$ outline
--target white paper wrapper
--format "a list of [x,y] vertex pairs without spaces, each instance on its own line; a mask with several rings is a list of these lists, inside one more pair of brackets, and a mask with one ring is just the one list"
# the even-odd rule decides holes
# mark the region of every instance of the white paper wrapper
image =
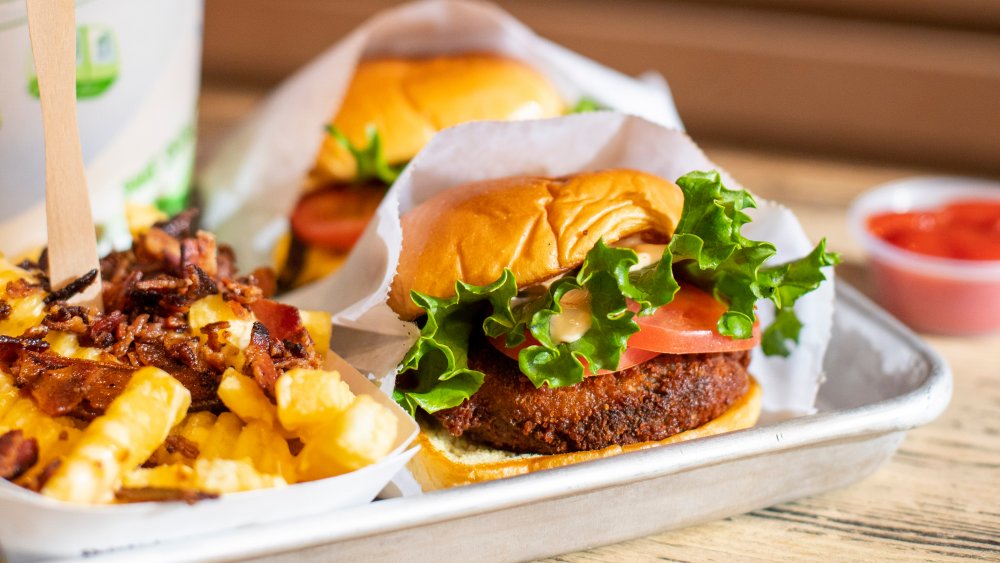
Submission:
[[[334,311],[333,322],[347,329],[335,331],[334,348],[359,369],[375,374],[385,391],[392,389],[395,368],[417,335],[415,324],[400,321],[385,302],[396,269],[403,235],[398,217],[442,190],[471,182],[516,175],[557,176],[616,167],[637,169],[674,180],[691,171],[718,169],[686,135],[637,117],[601,112],[528,122],[482,122],[462,125],[440,132],[410,164],[387,195],[375,217],[340,271],[329,277],[286,297],[299,307]],[[833,296],[832,269],[826,273],[830,281],[796,303],[796,311],[805,324],[800,344],[788,358],[765,357],[758,349],[750,369],[764,389],[764,407],[767,411],[805,414],[811,411],[822,376],[822,361],[832,328]],[[754,219],[744,230],[745,237],[773,242],[778,248],[777,261],[784,262],[807,254],[813,246],[790,211],[774,203],[759,201],[759,209],[749,210]],[[765,326],[774,315],[770,303],[762,301],[757,308]],[[733,189],[742,187],[722,170],[724,184]]]
[[323,126],[336,114],[360,58],[382,55],[415,56],[470,52],[494,52],[520,59],[547,76],[570,104],[585,95],[612,109],[644,117],[652,121],[680,129],[681,123],[664,80],[653,74],[637,81],[582,57],[540,37],[501,9],[486,3],[431,0],[404,5],[376,15],[287,80],[221,148],[200,176],[205,226],[216,233],[219,239],[234,246],[243,270],[272,263],[271,251],[276,241],[287,229],[287,219],[300,193],[303,178],[313,164],[324,135]]
[[0,479],[0,560],[3,553],[12,561],[73,557],[213,533],[253,524],[265,524],[337,510],[370,502],[417,451],[417,447],[406,449],[417,433],[417,424],[390,399],[376,389],[374,385],[342,359],[331,353],[325,367],[339,371],[354,393],[369,395],[390,408],[398,420],[397,440],[391,453],[378,463],[342,476],[278,488],[238,493],[190,505],[181,502],[96,506],[68,504],[47,498]]

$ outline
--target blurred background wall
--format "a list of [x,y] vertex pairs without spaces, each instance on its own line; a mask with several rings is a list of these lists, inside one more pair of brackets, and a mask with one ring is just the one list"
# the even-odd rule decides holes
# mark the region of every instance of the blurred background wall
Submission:
[[[671,86],[682,118],[696,141],[931,167],[973,174],[1000,175],[1000,0],[709,0],[697,2],[658,0],[505,0],[498,3],[543,36],[625,73],[636,74],[651,69],[664,74]],[[267,88],[279,81],[377,11],[397,3],[386,0],[206,0],[204,78],[207,84]]]

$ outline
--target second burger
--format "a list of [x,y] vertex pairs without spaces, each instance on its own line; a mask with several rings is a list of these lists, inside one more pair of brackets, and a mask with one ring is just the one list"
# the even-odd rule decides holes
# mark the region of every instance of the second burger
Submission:
[[568,108],[556,89],[540,72],[517,60],[493,54],[460,54],[414,59],[385,58],[360,61],[338,112],[327,126],[328,134],[304,183],[304,193],[291,215],[291,233],[278,243],[275,258],[279,272],[279,289],[286,290],[320,278],[337,268],[361,234],[387,190],[407,162],[415,156],[437,131],[461,123],[480,120],[538,119],[562,115]]

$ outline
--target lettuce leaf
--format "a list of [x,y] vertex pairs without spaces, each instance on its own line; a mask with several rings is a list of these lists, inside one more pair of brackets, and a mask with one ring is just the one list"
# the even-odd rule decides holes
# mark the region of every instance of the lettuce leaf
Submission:
[[357,171],[354,182],[361,183],[373,180],[383,183],[387,186],[391,186],[405,167],[406,163],[391,165],[385,160],[379,134],[374,126],[370,125],[366,128],[367,142],[365,147],[356,146],[338,129],[332,125],[326,125],[326,131],[331,136],[355,158]]
[[[606,246],[601,239],[588,253],[580,268],[544,288],[519,295],[513,274],[508,269],[493,284],[478,286],[456,282],[456,296],[444,300],[413,291],[410,298],[428,314],[419,339],[404,359],[400,372],[415,371],[416,385],[395,391],[396,400],[413,415],[418,408],[431,413],[459,405],[481,387],[484,374],[468,368],[467,355],[470,331],[482,329],[488,337],[503,338],[508,348],[522,345],[528,332],[538,343],[523,348],[519,354],[519,369],[537,386],[563,387],[582,382],[586,366],[593,370],[616,368],[630,336],[639,330],[634,313],[627,309],[629,298],[640,305],[640,315],[649,315],[672,300],[679,288],[675,274],[698,285],[729,306],[716,325],[720,334],[734,338],[750,338],[755,320],[754,304],[760,299],[769,299],[776,305],[776,320],[761,335],[764,354],[788,356],[791,342],[797,342],[802,325],[792,308],[796,300],[826,280],[820,268],[837,264],[840,256],[826,251],[824,239],[808,256],[782,265],[763,266],[777,252],[774,244],[744,238],[740,230],[751,219],[742,210],[756,205],[748,191],[725,189],[717,172],[692,172],[676,181],[686,197],[678,226],[660,261],[633,271],[639,259],[633,250]],[[551,333],[551,319],[562,312],[561,300],[572,290],[587,290],[591,311],[591,328],[574,342],[556,342]]]
[[592,98],[586,97],[581,97],[572,108],[567,111],[567,114],[588,113],[608,109]]
[[420,408],[431,413],[460,404],[482,386],[484,374],[468,368],[467,355],[469,336],[474,325],[481,317],[482,305],[489,304],[494,310],[481,324],[513,329],[515,325],[510,309],[511,299],[517,295],[516,281],[510,270],[505,270],[499,279],[487,286],[476,286],[457,281],[456,296],[444,299],[436,298],[416,292],[411,292],[411,297],[417,305],[426,311],[426,319],[419,338],[403,359],[400,372],[416,371],[416,385],[404,391],[397,388],[394,392],[394,399],[412,415]]

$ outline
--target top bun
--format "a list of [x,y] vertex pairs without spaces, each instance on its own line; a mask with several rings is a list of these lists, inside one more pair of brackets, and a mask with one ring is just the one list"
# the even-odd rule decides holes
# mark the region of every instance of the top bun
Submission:
[[[360,62],[333,123],[357,147],[367,146],[367,127],[373,124],[380,136],[384,156],[390,165],[411,160],[438,130],[469,121],[531,119],[553,117],[563,114],[566,107],[554,86],[539,72],[519,61],[489,54],[462,54],[423,59],[380,59]],[[334,182],[352,180],[356,174],[356,165],[352,156],[332,136],[326,136],[309,179],[310,188]]]
[[404,320],[413,320],[424,313],[409,299],[411,290],[443,298],[454,296],[456,279],[475,285],[485,285],[497,280],[505,268],[511,269],[520,288],[536,285],[580,265],[591,248],[602,238],[608,244],[637,233],[651,232],[672,236],[683,209],[683,192],[674,184],[654,175],[632,170],[614,169],[579,174],[557,179],[524,176],[485,181],[444,190],[402,217],[403,242],[397,273],[390,290],[389,305]]

